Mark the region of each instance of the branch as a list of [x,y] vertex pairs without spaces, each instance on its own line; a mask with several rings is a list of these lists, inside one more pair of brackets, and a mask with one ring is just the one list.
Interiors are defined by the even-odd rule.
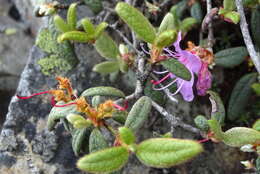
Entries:
[[166,118],[166,120],[170,122],[171,124],[171,126],[176,127],[178,126],[188,131],[192,132],[196,134],[200,134],[200,130],[194,127],[183,122],[182,122],[180,118],[173,115],[169,113],[162,107],[158,104],[156,102],[152,101],[152,106],[162,115]]
[[260,74],[260,54],[256,52],[249,33],[248,26],[246,19],[242,2],[242,0],[235,0],[236,5],[238,13],[240,14],[240,27],[244,41],[250,56],[259,74]]
[[[212,20],[210,20],[208,26],[208,47],[212,48],[214,42],[214,38],[212,24]],[[212,7],[212,3],[211,0],[207,0],[207,14],[210,14],[211,12]]]

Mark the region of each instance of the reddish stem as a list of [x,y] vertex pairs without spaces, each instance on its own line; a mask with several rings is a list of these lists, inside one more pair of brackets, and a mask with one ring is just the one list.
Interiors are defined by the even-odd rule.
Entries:
[[151,80],[151,84],[152,83],[155,85],[157,85],[161,83],[167,79],[169,76],[170,78],[171,73],[168,73],[166,76],[161,79],[157,81],[153,80]]
[[22,99],[29,99],[35,96],[44,94],[48,94],[51,92],[49,91],[43,91],[45,92],[41,92],[33,94],[29,96],[22,96],[16,95],[17,98]]
[[209,141],[211,139],[205,138],[207,139],[198,140],[199,143],[203,143]]

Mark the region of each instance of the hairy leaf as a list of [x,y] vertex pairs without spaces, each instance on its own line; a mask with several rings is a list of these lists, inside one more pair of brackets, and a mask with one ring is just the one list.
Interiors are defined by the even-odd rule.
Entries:
[[174,29],[174,15],[173,17],[172,13],[167,13],[164,17],[159,27],[158,33],[160,34],[161,33],[164,31],[172,29]]
[[94,26],[88,18],[85,18],[81,20],[81,23],[86,33],[90,35],[94,35],[95,33],[95,27]]
[[128,150],[124,147],[114,147],[110,148],[95,152],[85,156],[80,159],[77,163],[77,167],[82,170],[87,172],[96,173],[103,173],[112,172],[118,170],[127,162],[129,154],[128,155]]
[[115,72],[119,70],[119,63],[116,61],[106,61],[95,65],[92,70],[94,71],[105,75],[111,73]]
[[125,127],[121,127],[117,130],[119,130],[119,134],[120,140],[124,143],[128,145],[133,144],[135,141],[135,136],[132,131],[133,130],[128,129],[130,128]]
[[217,120],[221,125],[223,125],[225,120],[225,108],[223,103],[220,97],[217,93],[212,91],[208,91],[207,93],[211,95],[210,96],[209,98],[211,103],[212,109],[211,114],[211,118],[213,118]]
[[72,3],[69,7],[67,14],[67,23],[70,27],[70,28],[74,30],[76,29],[77,21],[77,14],[75,13],[77,13],[76,9],[77,11],[76,6],[77,8],[77,3]]
[[80,115],[76,114],[71,114],[73,113],[69,114],[66,117],[68,121],[72,124],[74,128],[80,129],[82,128],[86,128],[90,126],[91,126],[91,122]]
[[54,23],[56,28],[60,31],[64,33],[73,30],[71,28],[60,16],[56,15],[54,17]]
[[128,114],[129,113],[125,111],[121,111],[117,110],[113,112],[112,119],[121,124],[124,124],[126,120]]
[[84,0],[84,3],[96,14],[98,14],[101,10],[102,12],[103,7],[102,2],[102,0]]
[[144,141],[140,144],[138,145],[136,154],[139,160],[146,165],[153,167],[160,168],[166,168],[180,164],[181,164],[191,159],[199,154],[203,151],[203,147],[198,142],[190,140],[186,140],[170,138],[155,138],[153,139],[149,139]]
[[197,20],[199,22],[201,22],[203,20],[203,16],[201,6],[199,2],[195,2],[192,6],[190,10],[191,16]]
[[247,49],[244,47],[233,47],[235,48],[230,48],[220,51],[215,54],[215,59],[216,65],[221,66],[227,68],[232,68],[242,63],[245,59],[248,54]]
[[207,132],[209,130],[209,126],[207,121],[209,121],[204,117],[206,116],[198,115],[194,120],[195,123],[198,128],[203,131]]
[[108,147],[108,144],[104,137],[101,133],[98,128],[95,128],[91,133],[89,139],[89,152],[91,153],[104,149]]
[[184,66],[186,65],[184,65],[177,60],[173,58],[171,58],[166,60],[161,62],[161,63],[163,66],[165,68],[178,77],[179,77],[185,80],[189,81],[191,79],[191,75],[189,70]]
[[170,30],[163,31],[162,33],[158,35],[154,42],[154,45],[160,48],[166,47],[171,45],[177,38],[177,32],[174,30],[170,29]]
[[255,73],[251,73],[242,77],[236,84],[233,90],[232,91],[228,106],[228,118],[231,120],[235,120],[238,118],[244,113],[246,105],[247,105],[252,93],[252,89],[251,86],[256,80],[257,74]]
[[97,96],[95,95],[104,96],[111,96],[124,98],[125,97],[124,93],[120,90],[112,87],[101,86],[99,87],[93,87],[86,90],[80,95],[82,96],[86,96],[84,97],[91,96]]
[[72,133],[72,148],[76,156],[78,156],[81,151],[82,151],[82,147],[84,144],[85,140],[87,140],[90,133],[89,129],[85,128],[81,129],[77,129],[73,131],[75,132]]
[[146,17],[144,17],[142,13],[135,8],[130,5],[126,3],[121,2],[117,4],[115,9],[118,15],[123,19],[125,23],[127,23],[130,28],[136,33],[138,37],[144,41],[152,44],[156,36],[155,30],[153,26],[151,24]]
[[125,123],[125,127],[129,128],[133,131],[137,131],[142,125],[145,120],[147,119],[150,112],[152,103],[150,98],[145,96],[143,96],[134,104],[129,114]]
[[97,26],[95,30],[95,38],[98,39],[107,27],[109,25],[105,22],[103,22],[98,25]]
[[79,42],[86,42],[90,41],[91,37],[90,39],[89,35],[84,32],[78,31],[70,31],[65,33],[64,33],[58,37],[58,42],[60,43],[66,40],[74,41]]
[[189,18],[185,18],[181,23],[180,26],[180,30],[184,32],[188,32],[190,29],[191,31],[191,29],[194,25],[198,23],[198,22],[195,18],[191,17],[187,17]]

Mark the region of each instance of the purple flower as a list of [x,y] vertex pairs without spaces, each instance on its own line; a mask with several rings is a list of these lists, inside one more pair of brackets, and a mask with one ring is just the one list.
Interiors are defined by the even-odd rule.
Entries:
[[206,93],[209,88],[211,88],[212,78],[212,76],[209,70],[208,69],[208,64],[206,62],[202,62],[202,65],[198,75],[198,80],[196,84],[197,92],[197,94],[201,96],[204,96],[208,93]]
[[[168,47],[163,50],[165,51],[167,56],[171,58],[174,58],[181,62],[190,72],[191,73],[191,77],[190,81],[187,81],[180,78],[176,76],[172,73],[168,71],[161,71],[163,72],[154,71],[154,73],[159,74],[166,74],[167,72],[167,75],[158,81],[153,81],[155,91],[156,90],[162,90],[166,88],[167,88],[175,83],[177,84],[177,90],[171,95],[175,95],[180,92],[183,97],[184,100],[189,102],[193,100],[194,96],[192,86],[193,88],[194,80],[194,73],[198,75],[202,66],[202,63],[199,57],[186,50],[182,50],[180,47],[181,36],[181,32],[178,32],[178,37],[176,41],[173,45],[175,47],[175,51],[171,51]],[[155,88],[155,85],[161,84],[164,81],[169,78],[173,79],[173,81],[166,85],[160,88]]]

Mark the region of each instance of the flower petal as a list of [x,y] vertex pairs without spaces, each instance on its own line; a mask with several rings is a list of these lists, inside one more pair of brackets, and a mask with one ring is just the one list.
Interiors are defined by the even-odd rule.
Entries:
[[[180,92],[182,95],[184,100],[188,102],[192,101],[194,98],[193,90],[192,86],[193,87],[194,80],[194,76],[192,73],[192,77],[190,81],[181,80],[184,82],[180,90]],[[180,85],[181,83],[181,81],[179,81],[178,80],[177,85]]]
[[212,78],[212,76],[209,70],[208,69],[208,65],[207,63],[203,63],[198,75],[198,80],[196,86],[198,95],[203,96],[205,96],[208,89],[211,88]]

